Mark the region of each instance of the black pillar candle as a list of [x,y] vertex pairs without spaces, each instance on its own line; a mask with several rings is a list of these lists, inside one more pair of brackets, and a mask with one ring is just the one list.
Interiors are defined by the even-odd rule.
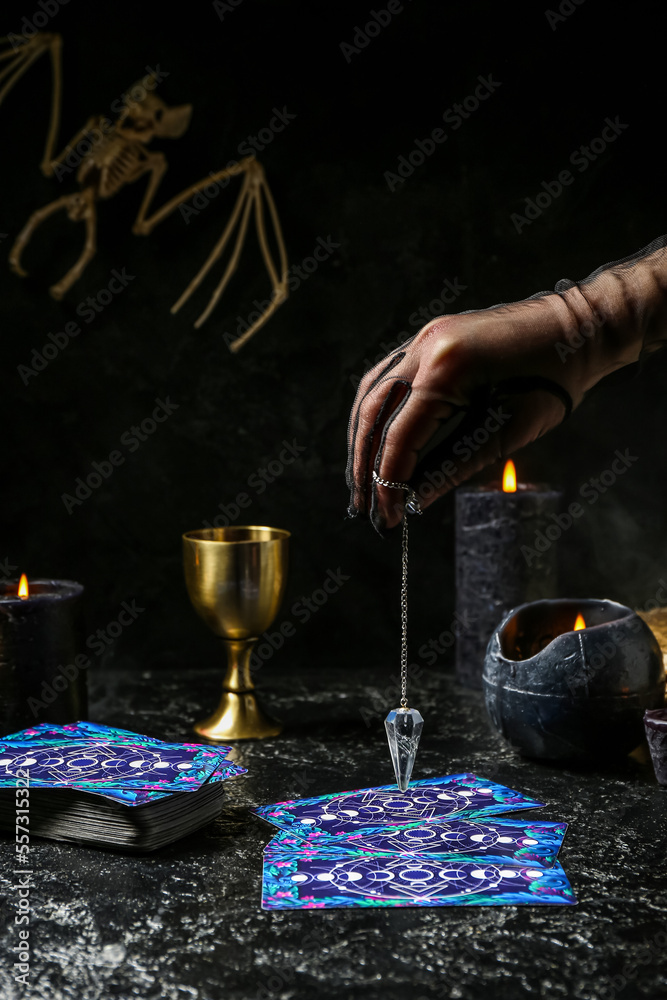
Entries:
[[87,713],[86,656],[80,652],[75,624],[75,608],[84,587],[72,581],[38,580],[29,582],[29,596],[20,598],[17,583],[0,583],[0,736],[42,721],[65,723],[85,718]]
[[456,609],[462,628],[457,638],[456,669],[458,679],[464,686],[480,689],[486,646],[496,626],[512,608],[526,602],[555,596],[557,584],[556,543],[562,532],[556,517],[561,494],[543,485],[518,484],[513,492],[504,492],[500,483],[487,486],[458,490],[456,496]]

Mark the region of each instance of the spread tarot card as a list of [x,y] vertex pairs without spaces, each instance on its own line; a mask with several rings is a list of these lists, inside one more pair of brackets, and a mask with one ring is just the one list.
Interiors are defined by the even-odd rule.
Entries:
[[530,822],[499,819],[487,822],[459,819],[441,823],[430,823],[418,826],[392,827],[379,828],[370,833],[334,836],[326,834],[307,835],[305,840],[286,831],[279,832],[264,849],[265,857],[278,858],[312,851],[319,856],[409,855],[437,861],[474,861],[489,864],[551,867],[555,862],[567,828],[565,823]]
[[358,833],[363,829],[439,821],[455,817],[476,818],[514,810],[542,807],[541,803],[499,784],[484,780],[471,773],[463,773],[443,777],[412,782],[406,792],[400,792],[396,785],[391,785],[334,794],[295,801],[280,802],[255,809],[254,813],[274,825],[298,835],[320,832],[338,835]]
[[513,790],[468,773],[414,782],[402,793],[395,785],[363,789],[259,807],[252,812],[280,829],[265,849],[262,903],[264,909],[310,909],[381,906],[560,905],[577,903],[571,886],[557,858],[568,824],[497,818],[499,812],[540,807],[544,804]]
[[370,855],[360,858],[340,858],[300,857],[266,860],[264,868],[264,888],[262,906],[266,909],[298,909],[377,906],[445,906],[531,904],[575,904],[576,900],[562,867],[557,863],[551,868],[504,867],[468,862],[445,864],[426,859],[407,856]]

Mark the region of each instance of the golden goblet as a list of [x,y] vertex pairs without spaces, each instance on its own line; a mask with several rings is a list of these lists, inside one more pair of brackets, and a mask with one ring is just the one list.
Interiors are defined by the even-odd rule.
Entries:
[[195,732],[212,741],[258,738],[279,735],[282,725],[263,711],[256,698],[250,668],[253,645],[272,623],[278,611],[285,589],[288,561],[288,531],[264,526],[237,526],[194,530],[183,534],[183,554],[186,586],[193,607],[214,633],[222,638],[227,654],[227,671],[223,681],[223,693],[219,706],[212,715],[194,726]]

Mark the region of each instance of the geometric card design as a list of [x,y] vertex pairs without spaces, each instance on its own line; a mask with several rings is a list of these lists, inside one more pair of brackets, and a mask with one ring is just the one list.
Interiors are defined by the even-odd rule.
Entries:
[[394,784],[272,804],[253,809],[255,814],[277,827],[279,832],[265,848],[262,903],[264,909],[308,909],[381,906],[576,905],[575,896],[557,857],[568,824],[498,817],[499,812],[541,807],[541,803],[509,788],[467,772],[414,782],[403,793]]

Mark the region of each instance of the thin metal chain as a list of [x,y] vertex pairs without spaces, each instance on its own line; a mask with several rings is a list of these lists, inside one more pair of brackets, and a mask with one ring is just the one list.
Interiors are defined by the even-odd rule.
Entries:
[[388,488],[401,489],[405,490],[407,494],[405,501],[402,523],[402,560],[401,605],[401,708],[408,708],[407,691],[408,645],[407,638],[408,612],[408,513],[422,513],[417,494],[409,484],[389,481],[382,478],[373,470],[373,478],[375,482]]

